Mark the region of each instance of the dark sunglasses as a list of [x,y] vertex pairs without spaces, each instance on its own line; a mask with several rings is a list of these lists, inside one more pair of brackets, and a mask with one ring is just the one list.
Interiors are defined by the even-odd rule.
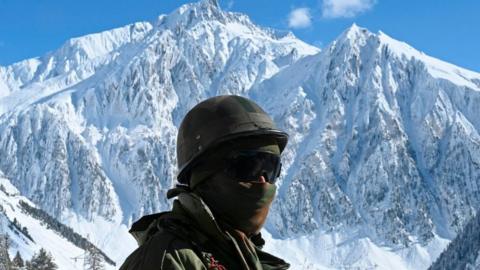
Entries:
[[260,176],[264,176],[267,182],[274,184],[281,171],[281,164],[280,157],[281,156],[265,152],[255,151],[238,151],[227,156],[225,160],[225,173],[229,176],[241,180],[257,180]]

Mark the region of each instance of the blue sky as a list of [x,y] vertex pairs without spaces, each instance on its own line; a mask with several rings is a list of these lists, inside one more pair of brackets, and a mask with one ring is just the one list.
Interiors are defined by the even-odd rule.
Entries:
[[[476,0],[314,0],[269,1],[265,0],[220,0],[221,6],[226,9],[247,14],[256,24],[281,29],[289,29],[306,42],[319,46],[324,47],[354,22],[374,32],[380,30],[396,39],[407,42],[414,47],[432,56],[475,71],[480,72],[480,1]],[[138,21],[154,21],[158,15],[168,13],[180,5],[192,1],[154,0],[0,0],[0,65],[7,65],[20,60],[42,55],[59,47],[69,38],[110,29]]]

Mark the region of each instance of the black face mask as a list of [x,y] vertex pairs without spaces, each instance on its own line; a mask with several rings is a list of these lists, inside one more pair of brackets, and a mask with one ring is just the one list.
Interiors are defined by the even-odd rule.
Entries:
[[231,227],[239,230],[243,232],[248,236],[256,234],[260,231],[265,221],[268,214],[269,208],[274,198],[276,191],[276,186],[267,182],[260,182],[256,181],[244,182],[240,179],[234,179],[221,170],[199,185],[195,190],[209,207],[215,217],[221,221],[226,223]]

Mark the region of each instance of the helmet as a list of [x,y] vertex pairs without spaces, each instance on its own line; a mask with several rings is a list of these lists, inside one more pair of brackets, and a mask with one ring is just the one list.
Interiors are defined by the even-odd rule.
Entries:
[[188,185],[188,173],[195,165],[201,157],[219,145],[224,142],[243,137],[254,136],[268,136],[275,139],[282,153],[288,141],[288,134],[277,129],[272,119],[261,107],[251,100],[243,97],[232,95],[226,95],[210,98],[198,104],[186,114],[179,128],[177,139],[177,163],[179,172],[177,178],[179,184]]

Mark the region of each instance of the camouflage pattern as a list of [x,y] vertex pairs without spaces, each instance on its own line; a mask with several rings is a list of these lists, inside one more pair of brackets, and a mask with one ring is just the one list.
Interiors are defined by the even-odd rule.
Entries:
[[198,195],[188,192],[180,192],[178,199],[174,201],[174,205],[172,211],[144,217],[133,225],[131,232],[139,243],[139,247],[125,261],[119,270],[156,270],[165,269],[186,270],[215,269],[219,270],[232,269],[261,270],[288,269],[289,264],[282,260],[261,250],[258,245],[263,243],[257,240],[255,245],[251,239],[242,237],[234,231],[222,230],[209,209]]
[[239,96],[229,95],[227,96],[219,96],[208,99],[198,104],[187,113],[180,126],[177,139],[178,181],[183,184],[188,184],[188,178],[184,175],[194,164],[198,159],[210,149],[213,149],[223,142],[242,137],[251,136],[261,136],[265,135],[275,139],[282,152],[285,147],[289,136],[284,132],[278,130],[270,116],[259,106],[251,100]]

